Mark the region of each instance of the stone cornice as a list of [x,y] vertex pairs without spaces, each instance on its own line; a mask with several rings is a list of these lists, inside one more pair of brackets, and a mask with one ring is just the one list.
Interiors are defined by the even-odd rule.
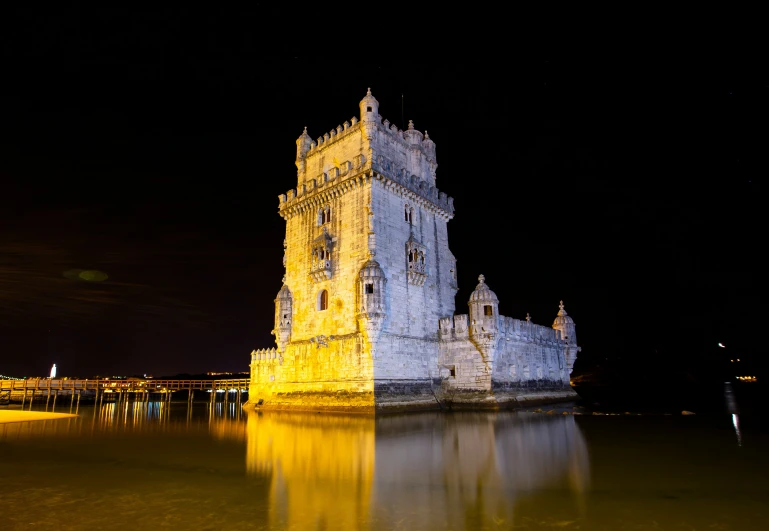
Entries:
[[425,209],[447,220],[452,219],[454,215],[453,199],[434,187],[428,186],[426,182],[417,180],[415,176],[410,179],[406,178],[390,177],[376,171],[367,169],[358,173],[350,173],[335,184],[326,182],[310,190],[303,190],[301,195],[296,196],[296,190],[291,190],[286,194],[279,195],[279,213],[283,219],[287,220],[310,209],[314,209],[344,194],[350,190],[364,185],[373,179],[380,182],[394,193],[406,198]]
[[347,136],[355,131],[359,131],[361,127],[361,123],[354,117],[352,120],[352,126],[346,120],[343,126],[341,125],[315,140],[311,142],[309,150],[307,152],[306,157],[312,156],[325,150],[330,147],[339,140]]
[[279,213],[282,218],[287,220],[310,209],[313,209],[330,201],[336,197],[343,195],[352,189],[362,186],[372,179],[372,172],[368,171],[362,171],[356,174],[350,173],[335,184],[323,183],[318,187],[305,191],[297,197],[296,190],[291,190],[286,194],[279,195]]
[[419,205],[426,210],[433,212],[448,221],[454,217],[454,211],[453,198],[448,196],[444,192],[439,192],[437,188],[429,186],[425,181],[418,181],[414,175],[409,179],[405,178],[391,177],[375,171],[373,173],[375,179],[380,182],[394,193],[407,198],[414,203]]

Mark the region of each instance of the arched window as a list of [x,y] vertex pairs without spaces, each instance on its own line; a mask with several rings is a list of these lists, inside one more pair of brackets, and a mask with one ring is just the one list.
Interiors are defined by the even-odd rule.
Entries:
[[405,204],[404,209],[404,221],[408,223],[412,223],[413,217],[413,208],[412,208],[407,204]]
[[319,226],[323,225],[331,221],[331,211],[330,206],[326,206],[319,209],[317,222]]
[[317,306],[319,311],[327,310],[328,306],[328,294],[327,290],[321,290],[321,291],[318,295],[318,304]]

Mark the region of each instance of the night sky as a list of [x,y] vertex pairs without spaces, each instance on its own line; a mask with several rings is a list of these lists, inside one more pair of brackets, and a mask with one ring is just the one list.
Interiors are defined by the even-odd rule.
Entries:
[[4,106],[0,163],[0,374],[15,376],[46,375],[54,362],[63,376],[200,373],[207,371],[247,371],[251,349],[273,347],[273,299],[281,286],[284,222],[277,213],[279,195],[296,186],[295,141],[305,125],[314,139],[354,116],[368,86],[380,103],[380,114],[403,129],[408,119],[437,143],[437,187],[455,198],[456,216],[449,223],[449,245],[458,262],[457,313],[467,313],[467,300],[481,272],[499,298],[501,314],[551,326],[561,298],[577,324],[582,371],[609,358],[631,360],[632,370],[657,369],[718,356],[717,342],[749,357],[762,354],[765,281],[764,269],[768,77],[746,55],[730,49],[678,52],[615,39],[612,46],[555,40],[552,34],[522,34],[525,25],[453,38],[451,32],[372,29],[312,24],[276,38],[273,32],[292,16],[290,6],[279,9],[254,6],[238,10],[148,9],[24,13],[4,38]]

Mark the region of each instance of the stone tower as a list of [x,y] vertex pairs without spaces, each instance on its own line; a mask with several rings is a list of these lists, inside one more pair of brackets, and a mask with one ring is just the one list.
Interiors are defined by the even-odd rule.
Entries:
[[485,283],[484,274],[478,277],[479,283],[472,293],[468,302],[470,323],[469,338],[485,356],[492,356],[498,335],[498,308],[499,302],[496,295]]
[[276,299],[275,337],[277,349],[256,352],[256,363],[252,358],[252,398],[276,400],[287,406],[305,403],[311,391],[314,400],[342,406],[373,408],[375,393],[380,403],[391,395],[401,401],[404,390],[414,396],[424,394],[434,403],[430,385],[437,376],[438,319],[453,313],[456,284],[456,261],[448,247],[447,222],[454,216],[453,200],[435,188],[437,165],[435,143],[410,122],[404,131],[379,115],[379,103],[369,90],[359,104],[360,114],[313,140],[305,129],[296,141],[297,188],[279,196],[279,213],[286,222],[284,284]]
[[581,348],[577,346],[576,331],[576,326],[573,320],[565,310],[563,301],[560,301],[559,310],[557,316],[552,325],[553,329],[560,331],[561,335],[561,339],[565,342],[565,359],[568,369],[569,375],[572,371],[577,355]]
[[434,407],[448,396],[454,405],[463,400],[472,407],[494,407],[536,399],[556,400],[576,396],[568,386],[568,374],[578,351],[573,323],[562,308],[552,328],[499,315],[499,301],[482,276],[469,301],[469,315],[454,315],[457,286],[456,260],[449,249],[447,225],[454,216],[454,200],[436,189],[436,145],[410,121],[404,131],[379,115],[379,103],[369,89],[359,104],[359,115],[313,140],[305,129],[296,141],[297,186],[279,197],[279,213],[286,223],[283,282],[275,300],[275,348],[252,351],[249,402],[265,408],[322,409],[356,411]]

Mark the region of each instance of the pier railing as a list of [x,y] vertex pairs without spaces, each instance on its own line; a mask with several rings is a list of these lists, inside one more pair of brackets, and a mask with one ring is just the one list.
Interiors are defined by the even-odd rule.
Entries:
[[212,380],[168,380],[144,379],[116,380],[96,379],[72,380],[40,378],[41,379],[9,380],[0,380],[0,390],[40,390],[81,391],[85,390],[102,391],[111,390],[115,391],[154,392],[193,390],[228,391],[237,390],[248,390],[249,378]]
[[27,403],[30,410],[36,398],[45,397],[46,411],[52,399],[54,408],[59,397],[70,399],[70,407],[80,403],[81,396],[100,404],[105,400],[126,403],[130,401],[150,402],[150,395],[160,395],[161,399],[170,403],[173,395],[180,391],[187,391],[187,402],[191,405],[195,398],[196,391],[208,393],[211,404],[217,403],[217,395],[221,394],[225,403],[230,402],[229,393],[234,393],[234,402],[240,404],[243,396],[248,392],[249,379],[185,380],[157,379],[87,379],[83,380],[38,378],[21,380],[0,380],[0,399],[5,403],[21,400],[22,410]]

